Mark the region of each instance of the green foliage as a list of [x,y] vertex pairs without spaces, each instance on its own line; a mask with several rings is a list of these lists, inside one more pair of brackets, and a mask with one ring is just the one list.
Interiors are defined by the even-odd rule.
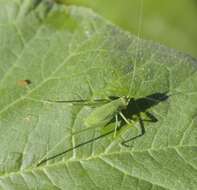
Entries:
[[153,40],[165,44],[169,46],[188,53],[193,56],[197,57],[197,27],[196,23],[197,17],[197,0],[167,0],[163,1],[153,0],[60,0],[63,2],[91,7],[105,17],[111,20],[115,23],[123,28],[132,32],[133,33],[138,34],[138,30],[140,10],[140,1],[144,1],[143,2],[142,26],[140,30],[140,33],[143,38]]
[[[197,97],[197,61],[190,57],[163,46],[139,39],[132,35],[123,31],[88,9],[74,6],[65,6],[48,1],[42,1],[0,0],[0,124],[0,189],[5,190],[49,190],[69,189],[76,190],[97,189],[112,190],[118,189],[145,190],[149,189],[160,190],[195,190],[197,186]],[[119,132],[115,139],[112,133],[104,135],[102,128],[76,133],[85,127],[83,121],[94,108],[82,105],[62,104],[55,104],[44,101],[48,99],[53,100],[70,100],[104,98],[111,96],[122,96],[129,95],[137,100],[156,93],[166,93],[172,96],[167,99],[149,107],[148,111],[155,115],[158,121],[154,123],[144,122],[146,130],[145,135],[130,142],[130,148],[120,146],[120,142],[135,136],[139,134],[139,122],[135,120],[135,127],[131,128],[125,124]],[[68,149],[67,153],[37,167],[39,161],[59,153]],[[112,121],[105,129],[112,129],[116,123]]]

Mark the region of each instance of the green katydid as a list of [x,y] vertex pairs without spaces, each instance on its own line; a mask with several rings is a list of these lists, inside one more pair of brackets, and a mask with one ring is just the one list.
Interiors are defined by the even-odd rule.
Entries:
[[[102,103],[103,105],[96,107],[83,121],[86,128],[84,129],[71,134],[74,135],[81,132],[99,127],[106,126],[114,118],[116,119],[114,132],[114,136],[116,136],[116,132],[118,127],[119,127],[118,123],[118,114],[123,119],[125,123],[131,125],[132,120],[128,120],[126,116],[121,112],[128,109],[130,105],[134,109],[129,113],[131,117],[132,116],[136,115],[138,118],[139,123],[141,128],[141,134],[130,139],[124,140],[121,144],[121,145],[128,146],[126,143],[139,137],[143,135],[145,132],[143,121],[156,122],[157,122],[157,118],[154,117],[151,113],[147,112],[147,109],[157,104],[162,101],[165,101],[169,96],[166,95],[166,93],[156,93],[143,98],[140,98],[136,100],[127,96],[117,97],[110,97],[107,99],[97,99],[93,101],[88,100],[84,100],[62,101],[57,101],[47,100],[47,102],[66,103],[72,103],[75,105],[81,105],[79,104],[86,105],[98,104]],[[38,166],[44,163],[49,160],[53,159],[64,154],[70,150],[72,150],[75,148],[79,147],[81,145],[77,145],[77,146],[71,148],[65,151],[55,155],[47,158],[40,161],[37,165]],[[144,112],[149,119],[150,120],[142,120],[140,114],[142,112]],[[85,144],[87,143],[83,143],[81,144]],[[98,136],[97,138],[94,139],[98,139]],[[86,141],[89,142],[91,141]]]
[[120,97],[109,97],[109,99],[97,99],[93,101],[86,100],[82,100],[62,101],[58,101],[46,100],[50,102],[63,103],[73,103],[76,105],[82,104],[83,105],[89,105],[101,103],[104,105],[99,106],[92,111],[84,120],[84,125],[88,128],[93,128],[107,125],[115,116],[116,121],[115,130],[114,136],[116,136],[116,132],[118,125],[118,115],[120,115],[124,121],[128,124],[130,124],[130,123],[122,113],[121,111],[127,108],[128,105],[131,100],[131,98],[127,96],[124,96]]
[[[126,118],[121,111],[127,108],[128,105],[131,100],[131,98],[127,96],[124,96],[120,97],[109,97],[109,99],[97,99],[93,101],[85,100],[81,100],[63,101],[59,101],[47,100],[47,102],[66,103],[73,103],[76,105],[80,104],[84,105],[88,105],[100,103],[106,103],[96,108],[85,118],[84,123],[84,124],[87,128],[84,130],[80,130],[80,131],[73,134],[73,135],[80,132],[84,131],[91,128],[97,128],[95,127],[105,126],[115,117],[116,120],[114,133],[114,137],[116,136],[116,132],[118,127],[118,115],[120,115],[124,121],[128,124],[131,124]],[[61,152],[60,154],[59,154],[43,160],[38,163],[37,166],[38,166],[49,160],[50,160],[62,154]]]
[[127,119],[125,118],[121,112],[121,111],[127,107],[130,101],[130,98],[126,96],[125,96],[118,98],[97,108],[86,118],[84,122],[85,126],[89,127],[104,126],[110,122],[114,117],[115,115],[116,121],[116,126],[115,130],[118,126],[117,125],[117,118],[118,114],[128,123],[129,123]]

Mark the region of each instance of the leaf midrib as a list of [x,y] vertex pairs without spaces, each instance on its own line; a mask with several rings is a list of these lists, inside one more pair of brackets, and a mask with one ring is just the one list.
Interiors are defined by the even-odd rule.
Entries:
[[197,148],[197,145],[180,145],[182,146],[175,145],[177,146],[173,146],[158,148],[159,149],[152,148],[144,150],[125,151],[114,152],[109,153],[102,153],[94,156],[90,156],[84,159],[71,159],[64,161],[62,161],[62,160],[49,165],[46,165],[37,167],[33,167],[26,169],[16,171],[12,172],[9,172],[2,175],[0,175],[0,178],[5,178],[14,175],[20,175],[23,173],[34,172],[37,170],[41,170],[45,168],[51,168],[59,165],[66,164],[74,162],[88,161],[90,160],[99,159],[102,157],[114,156],[124,154],[128,154],[132,155],[134,153],[140,153],[149,152],[154,151],[152,152],[163,151],[168,151],[169,149],[173,149],[188,148]]

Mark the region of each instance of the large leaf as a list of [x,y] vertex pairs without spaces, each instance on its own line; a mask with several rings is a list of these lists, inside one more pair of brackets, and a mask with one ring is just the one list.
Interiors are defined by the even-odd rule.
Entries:
[[[121,30],[97,15],[88,9],[77,7],[68,7],[48,1],[42,1],[0,0],[0,140],[0,189],[10,190],[37,189],[41,190],[66,189],[136,189],[145,190],[149,189],[192,190],[197,189],[197,91],[197,61],[188,56],[154,43],[141,40],[134,36]],[[104,98],[111,96],[126,96],[128,95],[136,100],[127,111],[126,117],[130,117],[146,110],[153,114],[158,119],[157,123],[143,121],[146,133],[142,136],[128,143],[129,147],[120,146],[120,142],[136,136],[140,133],[139,121],[132,117],[134,128],[124,124],[115,138],[111,132],[115,124],[113,120],[106,126],[80,132],[78,131],[85,129],[84,120],[96,106],[51,103],[44,100],[70,100]],[[66,153],[38,166],[38,162],[66,150]]]

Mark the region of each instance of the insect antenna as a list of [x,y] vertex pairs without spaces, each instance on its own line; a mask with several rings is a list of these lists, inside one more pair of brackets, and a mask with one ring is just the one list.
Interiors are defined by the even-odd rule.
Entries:
[[138,19],[137,40],[136,39],[137,43],[136,41],[137,46],[136,44],[136,49],[134,57],[133,67],[133,71],[130,84],[129,87],[128,96],[130,96],[131,91],[135,81],[136,69],[137,61],[138,53],[140,49],[140,39],[142,27],[143,13],[143,5],[144,7],[143,3],[144,3],[143,1],[145,0],[140,0],[139,5],[139,10],[138,10],[139,12]]
[[90,105],[101,104],[110,102],[110,99],[96,99],[92,100],[88,99],[72,100],[51,100],[47,99],[44,101],[52,103],[72,103],[74,105]]

